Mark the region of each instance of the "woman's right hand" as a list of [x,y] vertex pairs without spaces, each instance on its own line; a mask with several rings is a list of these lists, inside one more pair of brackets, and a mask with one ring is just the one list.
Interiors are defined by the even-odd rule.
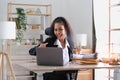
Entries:
[[44,43],[39,46],[41,48],[45,48],[48,43]]

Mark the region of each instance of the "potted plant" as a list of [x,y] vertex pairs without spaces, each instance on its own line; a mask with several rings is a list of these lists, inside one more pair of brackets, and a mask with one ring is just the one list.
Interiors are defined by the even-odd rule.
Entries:
[[18,16],[16,22],[17,30],[16,37],[16,41],[21,43],[21,42],[23,39],[23,33],[26,29],[26,25],[27,21],[26,20],[26,16],[23,8],[16,8]]

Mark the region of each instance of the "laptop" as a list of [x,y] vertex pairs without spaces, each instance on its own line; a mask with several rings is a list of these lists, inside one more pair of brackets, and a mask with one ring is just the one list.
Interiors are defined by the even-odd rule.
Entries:
[[48,47],[44,48],[36,48],[36,56],[37,64],[39,65],[52,66],[63,66],[64,65],[63,58],[63,53],[62,48],[52,47]]

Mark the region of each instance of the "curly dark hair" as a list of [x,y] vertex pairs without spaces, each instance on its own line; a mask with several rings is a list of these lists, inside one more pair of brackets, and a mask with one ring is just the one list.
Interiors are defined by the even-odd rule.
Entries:
[[52,37],[56,38],[55,33],[54,35],[54,31],[55,23],[59,23],[63,24],[67,33],[67,39],[69,43],[71,46],[71,47],[74,46],[73,37],[72,39],[73,35],[73,32],[71,27],[68,21],[63,17],[58,17],[54,19],[50,27],[51,27],[51,31]]

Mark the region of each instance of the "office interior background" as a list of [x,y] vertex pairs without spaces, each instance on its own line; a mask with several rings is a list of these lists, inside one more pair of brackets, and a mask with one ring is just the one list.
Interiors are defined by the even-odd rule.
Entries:
[[[92,38],[93,37],[92,30],[93,26],[95,26],[97,42],[96,45],[96,52],[98,52],[98,58],[105,56],[107,52],[105,51],[107,47],[106,43],[108,39],[108,33],[106,31],[109,26],[109,0],[0,0],[0,21],[6,21],[7,19],[7,6],[9,2],[16,3],[21,3],[34,4],[42,4],[51,3],[52,5],[52,20],[58,16],[63,16],[67,18],[71,25],[74,31],[74,34],[87,34],[87,48],[92,48],[92,43],[93,45]],[[95,80],[107,80],[107,79],[106,75],[108,75],[108,71],[106,70],[95,70]],[[113,1],[115,3],[120,3],[120,1],[118,0],[110,0]],[[113,24],[118,24],[120,23],[116,23],[119,19],[115,17],[116,19]],[[116,40],[119,44],[120,41],[120,38],[116,38],[118,39]],[[100,76],[103,76],[99,79],[98,79],[100,74]],[[96,24],[93,24],[93,20],[94,22]],[[75,35],[75,39],[76,41],[76,37]],[[94,19],[93,17],[94,15]]]

